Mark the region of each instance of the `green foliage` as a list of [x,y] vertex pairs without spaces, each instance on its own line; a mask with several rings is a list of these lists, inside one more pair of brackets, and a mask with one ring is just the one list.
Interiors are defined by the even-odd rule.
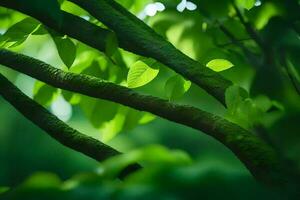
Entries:
[[262,95],[257,97],[253,99],[249,98],[247,91],[236,85],[235,85],[228,88],[225,95],[226,101],[226,105],[228,108],[226,115],[226,118],[231,121],[238,124],[246,129],[250,129],[256,127],[254,126],[262,125],[265,117],[269,114],[268,112],[273,108],[276,110],[283,110],[282,106],[276,101],[272,101],[267,97]]
[[191,82],[189,81],[187,81],[182,77],[178,75],[173,75],[175,76],[170,77],[167,81],[165,85],[165,90],[166,96],[167,96],[169,100],[174,100],[179,98],[185,94],[189,89],[191,85]]
[[58,93],[58,89],[48,85],[39,81],[38,80],[35,84],[33,92],[34,97],[33,95],[34,100],[41,104],[42,105],[47,106],[51,105],[52,101],[56,98]]
[[230,61],[223,59],[216,59],[209,61],[206,66],[211,69],[217,72],[223,71],[229,69],[234,66]]
[[118,156],[112,158],[107,160],[101,164],[99,170],[102,176],[106,177],[110,177],[110,178],[118,176],[120,172],[128,166],[135,163],[139,163],[146,167],[146,166],[159,167],[163,165],[164,167],[180,165],[186,165],[191,163],[190,157],[185,153],[179,150],[175,151],[171,151],[166,148],[162,146],[157,145],[148,146],[137,150],[134,150],[128,153]]
[[65,36],[62,37],[58,36],[53,36],[53,39],[56,45],[58,53],[60,57],[66,66],[69,68],[71,67],[75,59],[76,55],[76,47],[74,43],[69,37]]
[[113,119],[116,114],[118,110],[118,106],[117,104],[101,100],[98,100],[87,97],[82,97],[80,103],[80,105],[85,114],[88,118],[94,127],[99,128],[103,125],[103,123],[107,122]]
[[39,22],[33,19],[28,17],[20,21],[9,27],[7,31],[2,35],[0,37],[0,46],[1,44],[3,45],[8,44],[9,47],[13,47],[21,44],[26,41],[26,40],[30,35],[35,33],[40,25]]
[[240,5],[242,7],[247,9],[248,10],[249,10],[254,7],[256,0],[237,0],[238,5]]
[[135,88],[143,86],[147,84],[153,80],[158,74],[159,73],[159,69],[155,68],[155,61],[149,61],[149,64],[143,61],[139,60],[130,67],[127,78],[127,84],[129,88]]
[[[11,10],[0,9],[0,45],[5,48],[9,47],[57,66],[61,64],[59,57],[71,72],[99,77],[104,80],[132,88],[138,88],[139,92],[167,98],[172,102],[186,94],[183,102],[220,115],[224,114],[225,118],[249,130],[262,126],[282,154],[286,154],[299,165],[299,99],[290,78],[300,87],[299,68],[300,64],[299,53],[299,0],[279,1],[261,1],[261,6],[255,6],[255,0],[236,0],[237,5],[244,17],[266,43],[268,49],[275,54],[271,56],[273,63],[266,63],[263,51],[249,34],[236,15],[231,0],[193,0],[198,7],[195,11],[176,12],[176,7],[180,1],[163,0],[166,10],[153,17],[146,17],[145,22],[182,52],[224,76],[236,84],[226,90],[226,110],[201,91],[191,87],[191,82],[162,66],[158,69],[158,62],[142,58],[118,48],[118,41],[114,34],[107,38],[107,49],[102,53],[66,36],[55,34],[33,19]],[[77,166],[87,166],[87,160],[74,159],[76,154],[68,154],[60,160],[51,161],[47,156],[47,166],[28,166],[28,159],[34,163],[44,163],[45,155],[50,156],[49,149],[53,150],[56,158],[55,149],[48,141],[43,143],[33,134],[28,141],[20,138],[22,145],[13,145],[14,148],[0,153],[10,156],[16,154],[14,160],[3,157],[4,163],[17,160],[23,168],[18,169],[18,174],[11,165],[4,166],[0,178],[7,177],[8,186],[20,185],[14,188],[0,187],[0,194],[8,195],[8,199],[179,199],[221,199],[228,195],[232,199],[285,199],[276,192],[262,188],[244,171],[244,167],[221,146],[188,130],[161,120],[148,124],[157,118],[153,115],[116,104],[57,89],[37,81],[33,90],[35,100],[48,108],[60,93],[72,106],[74,113],[70,124],[103,141],[123,152],[139,146],[143,148],[106,160],[97,168],[93,162],[92,167],[98,172],[79,174],[69,179],[69,174],[74,174],[78,171],[92,171]],[[86,11],[68,1],[58,0],[59,4],[54,0],[18,0],[18,2],[38,15],[49,16],[50,20],[59,24],[61,19],[59,7],[68,12],[82,17],[98,26],[105,27]],[[148,3],[154,3],[149,0],[118,0],[122,5],[137,16]],[[126,177],[121,181],[115,178],[123,169],[138,161],[144,168]],[[9,146],[11,141],[18,142],[15,127],[9,128],[10,120],[7,126],[0,127],[0,133],[13,133],[10,139],[0,146]],[[57,175],[46,173],[35,174],[19,185],[20,179],[38,169],[56,171],[65,181],[59,179]],[[159,143],[169,147],[184,149],[187,153],[158,146],[143,147],[148,143]],[[283,48],[287,53],[287,69],[280,63]],[[236,38],[235,42],[219,28],[222,24]],[[57,48],[50,49],[48,30]],[[0,103],[1,113],[5,122],[7,112]],[[192,162],[189,156],[201,158],[199,163]],[[14,78],[19,74],[9,72],[2,70]],[[30,156],[37,152],[41,152],[40,158]],[[27,146],[36,144],[33,152]],[[249,56],[239,45],[250,51]],[[25,88],[27,82],[17,83]],[[224,163],[216,160],[224,158]],[[27,145],[23,150],[23,141]],[[16,176],[18,180],[10,180]],[[52,55],[57,50],[58,55]]]

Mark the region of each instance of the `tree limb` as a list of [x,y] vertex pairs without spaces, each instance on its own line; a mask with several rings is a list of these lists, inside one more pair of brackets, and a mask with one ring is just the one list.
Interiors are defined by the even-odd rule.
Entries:
[[[114,1],[106,1],[102,0],[98,1],[90,0],[86,1],[76,0],[71,0],[84,8],[110,28],[115,31],[120,45],[124,49],[140,55],[153,58],[159,61],[185,77],[201,87],[225,105],[225,91],[232,83],[221,76],[221,75],[202,65],[198,62],[190,58],[177,49],[170,43],[165,40],[145,24],[121,6]],[[104,36],[109,35],[108,31],[99,27],[71,14],[62,11],[63,13],[63,21],[55,24],[44,15],[34,13],[15,3],[19,0],[1,0],[0,5],[9,8],[17,10],[33,17],[39,20],[45,25],[63,34],[66,34],[87,44],[102,51],[106,45]]]
[[[96,139],[81,133],[74,129],[69,126],[60,120],[46,109],[28,97],[24,94],[17,88],[5,77],[0,73],[0,95],[6,100],[25,117],[46,132],[50,136],[57,141],[63,145],[94,159],[99,162],[109,158],[121,154],[118,151]],[[141,168],[139,164],[133,164],[128,166],[120,172],[119,177],[121,179],[131,173]]]
[[60,143],[68,147],[84,154],[98,161],[102,161],[112,156],[118,155],[120,153],[118,151],[106,145],[98,140],[91,137],[85,135],[70,127],[66,124],[60,120],[46,109],[25,95],[2,75],[0,73],[0,92],[1,96],[5,99],[29,120],[49,134],[49,135]]
[[133,52],[144,56],[153,58],[164,64],[193,82],[205,90],[225,105],[225,91],[232,83],[217,73],[195,61],[187,56],[177,49],[170,43],[165,40],[152,29],[116,2],[112,0],[68,0],[78,5],[84,9],[115,32],[118,38],[121,47]]
[[112,31],[102,28],[83,19],[77,16],[61,10],[62,17],[62,21],[55,23],[51,20],[44,14],[35,13],[25,8],[21,5],[16,3],[18,0],[0,0],[0,6],[2,6],[16,10],[35,18],[48,27],[62,34],[65,34],[78,40],[90,46],[103,52],[106,48],[110,37],[114,36],[114,33]]
[[234,124],[222,118],[201,110],[194,107],[182,105],[178,105],[156,97],[139,94],[130,89],[90,76],[65,72],[33,58],[6,50],[0,48],[0,64],[2,64],[53,86],[63,89],[79,93],[93,97],[107,100],[122,104],[136,109],[149,112],[171,121],[185,125],[204,132],[213,137],[225,145],[240,159],[254,176],[259,180],[266,182],[274,182],[279,169],[279,165],[276,153],[265,143],[253,134]]

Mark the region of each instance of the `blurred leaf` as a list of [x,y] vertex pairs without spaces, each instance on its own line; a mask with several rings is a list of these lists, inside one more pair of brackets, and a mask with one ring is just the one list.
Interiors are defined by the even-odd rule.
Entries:
[[7,43],[12,42],[13,44],[11,45],[15,46],[19,45],[26,41],[26,40],[31,34],[35,32],[39,25],[39,22],[32,18],[28,17],[18,22],[10,27],[9,28],[4,34],[0,36],[0,43],[3,42]]
[[272,106],[272,101],[266,96],[261,95],[259,96],[258,96],[255,98],[254,99],[255,104],[264,112],[267,112]]
[[71,104],[74,105],[79,104],[81,99],[81,96],[78,94],[64,90],[62,92],[63,98]]
[[80,106],[83,111],[90,121],[95,128],[100,128],[104,123],[109,121],[113,119],[117,113],[118,109],[118,105],[115,103],[98,99],[82,96],[80,103]]
[[125,168],[131,164],[140,163],[144,166],[162,166],[166,167],[170,165],[176,166],[177,165],[183,165],[190,164],[192,161],[190,157],[184,152],[179,150],[170,150],[165,147],[158,145],[153,145],[145,147],[140,149],[134,150],[128,153],[110,158],[102,163],[100,167],[103,177],[115,177]]
[[246,91],[242,88],[237,85],[233,85],[228,88],[225,93],[225,99],[226,105],[230,110],[231,108],[235,109],[238,104],[249,96],[247,91]]
[[0,186],[0,195],[3,193],[7,192],[7,191],[11,188],[7,187]]
[[191,82],[189,81],[187,81],[182,77],[178,75],[176,75],[168,79],[165,85],[165,92],[169,100],[174,100],[179,98],[183,96],[189,89],[191,85]]
[[44,172],[40,172],[32,175],[22,184],[22,187],[31,188],[47,188],[56,187],[60,187],[61,183],[62,183],[60,179],[57,175],[50,173]]
[[55,43],[60,57],[66,66],[69,68],[71,67],[75,59],[76,55],[76,46],[72,40],[68,37],[66,36],[62,37],[54,36],[53,38]]
[[58,92],[58,89],[44,83],[39,81],[38,80],[35,84],[33,92],[34,97],[33,97],[35,101],[36,101],[40,104],[44,106],[49,106],[57,96]]
[[146,113],[140,118],[139,123],[140,124],[146,124],[156,119],[156,116],[150,113]]
[[247,9],[248,10],[249,10],[254,7],[256,0],[237,0],[238,5],[242,7]]
[[159,71],[160,70],[152,67],[151,67],[144,62],[142,61],[137,61],[137,62],[133,64],[134,65],[130,67],[127,78],[127,83],[129,88],[135,88],[143,86],[150,82],[158,75]]
[[231,68],[234,66],[230,61],[223,59],[216,59],[209,61],[206,66],[211,69],[217,72],[223,71]]

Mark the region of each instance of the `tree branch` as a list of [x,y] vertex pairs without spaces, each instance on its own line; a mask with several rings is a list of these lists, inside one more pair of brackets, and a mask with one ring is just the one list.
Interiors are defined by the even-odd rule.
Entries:
[[[121,47],[127,50],[140,55],[153,58],[159,61],[185,77],[201,87],[225,105],[225,91],[232,83],[217,73],[190,58],[178,50],[170,43],[165,40],[145,24],[117,3],[113,1],[96,1],[92,0],[86,1],[76,0],[72,0],[88,10],[92,14],[110,28],[115,31]],[[69,13],[63,12],[63,21],[61,26],[58,26],[59,23],[55,24],[43,15],[39,15],[30,11],[15,3],[18,0],[2,0],[0,3],[2,6],[14,9],[29,15],[39,20],[47,26],[63,34],[66,34],[87,44],[102,51],[105,46],[106,46],[104,41],[100,42],[106,39],[102,36],[107,34],[103,29]]]
[[155,97],[139,94],[127,88],[104,81],[94,77],[81,74],[68,73],[50,66],[45,63],[27,56],[0,49],[0,64],[2,64],[53,86],[63,89],[79,93],[93,97],[107,100],[122,104],[136,109],[149,112],[171,121],[185,125],[204,132],[218,140],[230,149],[245,165],[253,175],[259,180],[266,182],[274,182],[279,169],[279,163],[275,152],[265,143],[253,134],[226,120],[214,115],[193,107],[182,105],[178,105],[162,99]]
[[0,0],[0,6],[2,6],[16,10],[35,18],[48,27],[62,34],[65,34],[78,40],[90,46],[103,52],[106,48],[110,37],[114,36],[114,33],[112,31],[102,28],[83,19],[75,15],[68,13],[64,11],[61,11],[62,17],[62,21],[55,23],[51,20],[44,14],[35,13],[25,8],[20,4],[15,3],[19,0]]
[[[91,137],[83,134],[72,128],[60,120],[46,109],[25,95],[0,73],[0,95],[6,100],[25,117],[46,132],[50,136],[57,141],[63,145],[72,149],[98,161],[102,161],[109,158],[120,154],[118,151],[107,145],[98,140]],[[119,173],[119,178],[122,178],[135,171],[141,168],[139,164],[133,164],[128,166]]]
[[60,120],[46,109],[29,98],[24,94],[10,82],[2,75],[0,73],[0,92],[1,96],[5,99],[29,120],[49,134],[49,135],[60,143],[68,147],[84,154],[98,161],[102,161],[105,159],[119,154],[119,152],[114,149],[95,139],[91,137],[85,135],[81,133],[70,127],[66,124]]
[[164,64],[193,82],[205,90],[225,105],[225,91],[232,83],[217,73],[195,61],[187,56],[177,49],[170,43],[165,40],[148,26],[116,2],[112,0],[69,0],[72,2],[80,6],[115,32],[118,38],[121,47],[133,52],[147,57],[151,57]]
[[234,1],[235,0],[231,0],[233,7],[236,12],[237,16],[238,17],[240,21],[243,25],[248,33],[250,37],[254,38],[253,39],[257,44],[263,51],[266,51],[266,46],[264,42],[258,34],[254,29],[250,23],[245,20],[241,12]]

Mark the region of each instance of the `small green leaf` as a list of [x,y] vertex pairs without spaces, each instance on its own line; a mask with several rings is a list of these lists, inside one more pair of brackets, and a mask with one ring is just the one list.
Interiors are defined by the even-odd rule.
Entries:
[[145,113],[139,121],[139,124],[146,124],[150,122],[151,122],[156,119],[156,116],[150,113]]
[[60,57],[66,66],[69,68],[71,67],[76,57],[76,47],[73,41],[67,37],[58,37],[56,36],[53,38],[55,43]]
[[223,59],[215,59],[208,62],[206,66],[211,69],[217,72],[223,71],[228,69],[234,66],[230,61]]
[[254,98],[254,102],[258,108],[260,108],[263,112],[267,112],[272,106],[272,101],[266,96],[260,95],[262,96],[256,96],[258,97]]
[[143,86],[150,82],[158,75],[159,71],[159,69],[154,68],[147,65],[145,62],[141,61],[137,61],[137,62],[133,64],[133,65],[129,70],[127,77],[127,83],[129,88],[135,88]]
[[179,98],[183,96],[189,89],[191,85],[191,83],[190,81],[186,81],[185,79],[178,75],[175,75],[168,79],[168,80],[165,85],[165,90],[166,96],[167,96],[169,100],[174,100]]
[[256,2],[256,0],[237,0],[238,5],[239,5],[244,8],[248,10],[249,10],[254,7],[254,6]]
[[239,104],[241,102],[247,98],[249,97],[248,92],[239,86],[237,85],[233,85],[228,88],[227,89],[225,93],[225,102],[228,109],[235,109]]

